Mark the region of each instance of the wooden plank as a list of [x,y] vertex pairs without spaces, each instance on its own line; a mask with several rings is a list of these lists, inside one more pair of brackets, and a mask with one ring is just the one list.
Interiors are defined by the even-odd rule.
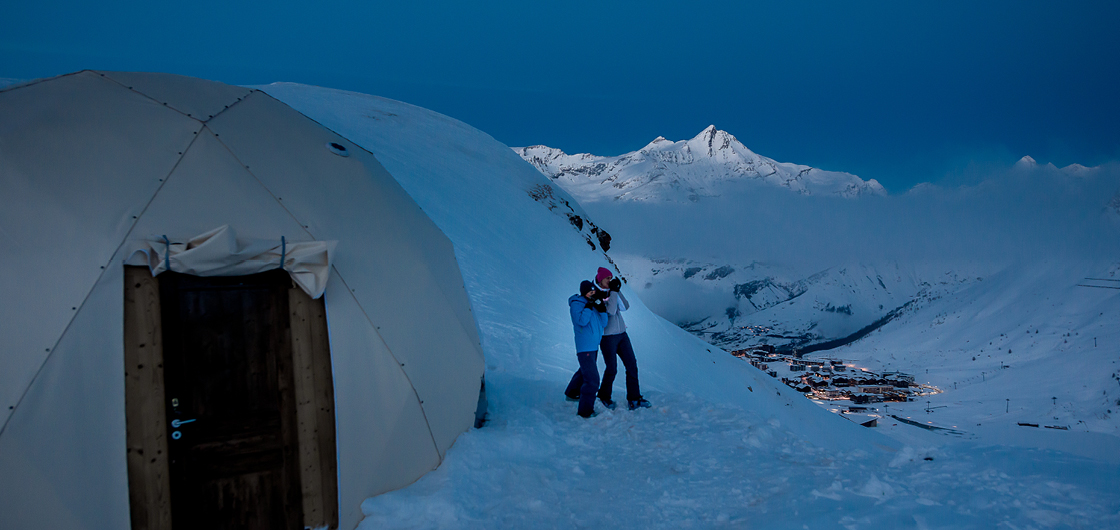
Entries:
[[297,421],[299,432],[299,459],[302,488],[302,498],[305,527],[316,528],[324,526],[324,510],[322,494],[322,479],[319,470],[321,458],[317,441],[318,419],[315,413],[314,370],[314,356],[311,332],[311,311],[310,304],[296,293],[303,293],[297,289],[289,290],[289,302],[293,363],[296,368],[295,379],[295,389],[297,408]]
[[171,526],[170,488],[165,404],[161,317],[158,283],[146,267],[125,267],[124,340],[127,460],[128,468],[131,523],[134,530],[169,530]]
[[[282,423],[283,454],[285,463],[283,471],[284,477],[282,483],[285,489],[288,507],[285,512],[287,528],[299,528],[303,518],[301,496],[301,476],[298,453],[300,446],[299,438],[297,396],[295,392],[295,381],[298,371],[293,362],[290,326],[290,309],[288,305],[290,296],[282,288],[273,291],[272,296],[274,303],[269,305],[271,349],[274,353],[281,399],[280,403]],[[284,284],[290,288],[291,282],[285,273]]]
[[322,477],[324,505],[326,512],[325,526],[332,528],[339,528],[338,511],[339,507],[338,491],[335,412],[335,401],[333,381],[333,365],[331,360],[326,311],[324,297],[311,301],[312,313],[311,325],[315,359],[314,365],[315,371],[316,404],[315,409],[318,416],[318,442],[321,461],[320,472]]
[[295,384],[299,433],[299,452],[303,499],[304,526],[310,528],[338,528],[337,474],[335,440],[333,383],[326,323],[326,315],[323,299],[313,300],[299,288],[289,290],[289,303],[292,340],[293,363],[296,367]]

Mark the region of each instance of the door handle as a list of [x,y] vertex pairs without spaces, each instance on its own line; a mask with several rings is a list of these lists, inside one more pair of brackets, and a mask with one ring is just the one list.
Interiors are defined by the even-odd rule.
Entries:
[[175,419],[171,421],[171,426],[174,428],[178,428],[182,425],[188,423],[196,421],[196,419],[183,420]]

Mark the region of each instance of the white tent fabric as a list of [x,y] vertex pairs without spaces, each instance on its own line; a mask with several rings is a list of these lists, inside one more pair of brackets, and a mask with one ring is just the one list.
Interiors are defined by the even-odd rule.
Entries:
[[[324,293],[334,381],[340,527],[354,528],[362,516],[360,505],[365,498],[409,484],[438,465],[458,434],[472,425],[484,365],[479,336],[451,242],[371,154],[262,92],[173,75],[85,71],[0,90],[0,281],[0,467],[0,528],[127,528],[129,524],[122,331],[124,266],[131,257],[161,273],[169,257],[173,271],[197,274],[245,274],[258,267],[275,268],[284,253],[284,266],[309,293]],[[350,154],[343,158],[326,147],[335,142]],[[173,244],[169,255],[163,235]]]
[[282,268],[288,272],[294,283],[314,299],[319,299],[326,287],[332,258],[337,241],[312,241],[287,244],[282,238],[280,242],[264,240],[248,240],[238,239],[234,230],[226,224],[215,229],[191,238],[184,243],[147,239],[147,248],[138,250],[145,258],[142,263],[136,263],[130,258],[129,264],[147,265],[154,277],[167,270],[197,276],[241,276]]

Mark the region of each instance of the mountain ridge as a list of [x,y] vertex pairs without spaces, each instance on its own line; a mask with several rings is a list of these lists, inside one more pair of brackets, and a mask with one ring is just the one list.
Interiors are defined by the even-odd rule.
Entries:
[[753,152],[730,133],[710,125],[689,140],[671,141],[659,136],[639,150],[612,157],[594,155],[589,153],[568,154],[559,149],[538,145],[512,149],[521,157],[582,201],[622,200],[643,201],[692,202],[723,195],[743,183],[759,183],[786,188],[803,195],[835,195],[848,198],[872,195],[886,196],[886,189],[874,179],[864,180],[850,173],[828,171],[799,164],[778,162]]

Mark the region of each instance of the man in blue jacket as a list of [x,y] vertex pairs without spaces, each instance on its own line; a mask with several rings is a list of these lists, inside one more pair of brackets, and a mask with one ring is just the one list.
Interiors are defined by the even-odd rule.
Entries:
[[594,415],[594,406],[600,381],[597,366],[597,354],[604,329],[608,321],[605,304],[596,296],[596,289],[593,283],[585,280],[580,285],[580,294],[571,296],[568,301],[574,332],[577,357],[580,368],[573,376],[564,394],[571,400],[579,399],[579,403],[577,412],[580,417],[588,418]]

